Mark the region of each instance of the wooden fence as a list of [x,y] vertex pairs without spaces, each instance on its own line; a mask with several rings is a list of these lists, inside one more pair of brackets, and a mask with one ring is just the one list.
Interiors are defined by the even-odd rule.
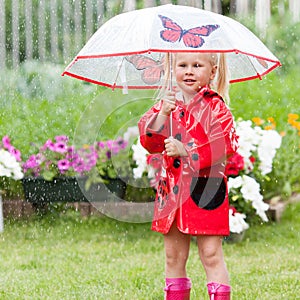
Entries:
[[[24,60],[36,59],[58,63],[68,63],[71,59],[80,49],[103,22],[115,14],[140,8],[153,6],[170,3],[182,5],[189,5],[223,14],[222,9],[225,3],[219,0],[99,0],[0,0],[0,68],[12,67],[16,67]],[[250,13],[255,13],[256,19],[256,24],[263,34],[271,14],[271,0],[231,0],[229,5],[227,0],[226,2],[230,9],[230,13],[240,15],[246,15]],[[299,21],[300,11],[300,0],[288,0],[288,7],[285,0],[279,0],[278,9],[284,15],[287,6],[292,13],[292,16],[295,22]]]

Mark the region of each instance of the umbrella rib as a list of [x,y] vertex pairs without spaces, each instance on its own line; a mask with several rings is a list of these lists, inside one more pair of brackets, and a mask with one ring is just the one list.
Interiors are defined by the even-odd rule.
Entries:
[[116,85],[117,78],[118,78],[123,64],[125,57],[123,57],[121,63],[120,62],[119,67],[115,78],[113,82],[112,88],[114,91],[114,89]]
[[261,81],[262,79],[262,77],[255,67],[253,63],[248,55],[246,55],[247,58],[250,63],[250,64],[256,73],[256,74]]

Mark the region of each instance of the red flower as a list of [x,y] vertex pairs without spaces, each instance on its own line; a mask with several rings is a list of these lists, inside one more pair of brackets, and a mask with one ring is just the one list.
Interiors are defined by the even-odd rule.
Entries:
[[228,208],[232,210],[232,215],[236,215],[234,214],[237,213],[237,211],[235,207],[233,206],[231,206]]
[[225,169],[225,175],[227,176],[234,175],[232,176],[236,176],[238,175],[240,171],[244,169],[244,159],[240,154],[236,153],[228,159],[227,162]]
[[254,164],[256,160],[257,159],[253,156],[249,156],[251,157],[249,158],[251,163]]

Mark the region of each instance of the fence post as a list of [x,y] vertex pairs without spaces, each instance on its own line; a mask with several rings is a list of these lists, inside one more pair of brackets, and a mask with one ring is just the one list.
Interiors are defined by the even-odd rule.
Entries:
[[70,51],[70,38],[71,34],[70,27],[70,5],[69,1],[63,1],[62,6],[63,17],[62,20],[62,25],[63,45],[63,59],[65,63],[68,61],[69,61]]
[[0,192],[0,233],[3,232],[4,228],[3,213],[3,206],[2,199],[1,190]]
[[46,12],[45,11],[46,9],[45,0],[41,0],[39,1],[38,10],[38,35],[38,46],[39,52],[38,50],[39,55],[39,59],[42,61],[45,61],[46,55],[46,39],[45,35],[46,35],[45,15]]
[[235,3],[235,13],[240,16],[244,17],[248,15],[249,11],[249,1],[247,0],[236,0]]
[[33,57],[33,41],[32,22],[32,0],[25,0],[24,12],[25,18],[25,39],[26,59],[32,59]]
[[156,1],[154,0],[144,0],[144,6],[145,8],[152,7],[156,6]]
[[20,49],[19,24],[19,0],[12,0],[12,65],[14,68],[18,66],[20,61],[19,52],[20,54]]
[[256,27],[259,29],[261,38],[264,38],[266,34],[266,29],[268,21],[269,21],[271,12],[270,11],[270,0],[256,0],[255,13],[255,19]]
[[292,19],[295,23],[300,21],[300,4],[299,0],[289,0],[289,9],[292,15]]
[[76,53],[79,52],[79,51],[82,46],[82,28],[81,23],[82,17],[82,13],[81,9],[82,9],[81,1],[79,0],[74,0],[74,15],[75,33],[75,39],[74,43],[75,47],[75,51]]
[[5,18],[5,0],[0,0],[0,66],[1,70],[5,69],[6,65],[6,54],[7,56],[6,49],[5,45],[6,43],[6,36],[5,31],[6,33]]
[[91,1],[86,1],[85,7],[86,6],[85,14],[86,20],[85,27],[85,39],[86,41],[92,36],[93,32],[93,26],[94,22],[93,17],[93,2]]
[[136,9],[136,1],[134,0],[124,0],[123,12],[126,12],[131,11]]
[[51,58],[54,60],[52,61],[58,62],[59,58],[58,57],[58,28],[57,9],[57,0],[51,0],[50,3],[50,32],[51,38],[50,36],[51,43],[50,47],[51,51]]

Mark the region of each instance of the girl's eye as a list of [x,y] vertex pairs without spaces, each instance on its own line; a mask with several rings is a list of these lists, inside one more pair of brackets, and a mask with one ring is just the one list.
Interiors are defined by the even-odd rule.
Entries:
[[179,64],[179,67],[186,67],[186,64]]
[[201,65],[197,63],[197,64],[194,65],[195,68],[197,68],[201,67]]

